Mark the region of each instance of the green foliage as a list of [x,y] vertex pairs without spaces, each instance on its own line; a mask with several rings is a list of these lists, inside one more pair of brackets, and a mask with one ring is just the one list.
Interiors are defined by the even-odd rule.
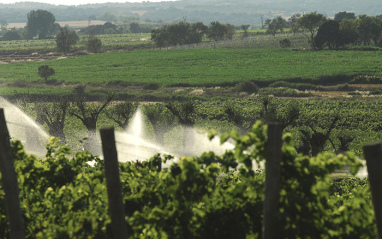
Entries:
[[[141,84],[156,83],[162,86],[180,84],[213,86],[239,82],[244,80],[265,81],[280,79],[300,78],[307,81],[323,77],[330,77],[337,74],[345,75],[360,74],[381,74],[380,66],[382,62],[379,52],[367,51],[319,51],[315,52],[293,51],[282,49],[184,49],[180,50],[167,50],[166,52],[151,50],[120,52],[112,52],[57,60],[49,62],[49,65],[57,71],[55,77],[65,83],[82,83],[103,84],[106,80],[115,81],[119,80],[124,83],[134,83]],[[16,79],[21,79],[27,82],[38,81],[38,76],[32,74],[42,63],[34,62],[0,65],[0,73],[4,82],[12,82]],[[328,78],[327,82],[333,84],[333,78]],[[192,73],[189,72],[192,66]]]
[[335,14],[334,19],[336,21],[341,21],[345,19],[356,19],[355,13],[354,12],[350,12],[342,11],[344,12],[339,12]]
[[207,37],[214,40],[214,41],[218,41],[228,39],[232,39],[233,36],[235,31],[234,26],[229,24],[222,24],[216,21],[212,22],[211,22],[207,32]]
[[85,44],[87,51],[94,53],[98,53],[100,50],[102,46],[102,42],[100,38],[97,37],[93,34],[91,34]]
[[30,39],[37,35],[39,39],[44,39],[47,35],[52,34],[54,33],[55,27],[55,17],[51,12],[44,10],[38,9],[40,10],[32,10],[32,11],[28,13],[27,18],[28,18],[26,28],[25,30],[27,39]]
[[73,30],[71,30],[67,27],[62,27],[64,28],[60,28],[60,29],[56,36],[56,44],[58,51],[65,53],[69,52],[72,46],[76,44],[79,40],[79,38],[75,31]]
[[311,12],[311,13],[303,15],[300,19],[299,17],[299,25],[300,25],[302,29],[304,29],[308,31],[310,35],[306,35],[307,39],[311,46],[311,49],[315,49],[315,46],[314,37],[317,30],[326,20],[326,19],[323,15],[316,12]]
[[50,67],[47,65],[43,65],[38,67],[38,75],[42,78],[44,78],[47,83],[48,76],[49,77],[55,75],[55,73],[54,69]]
[[171,46],[176,45],[192,44],[197,43],[201,43],[203,37],[206,32],[207,28],[203,23],[199,22],[190,24],[185,22],[180,22],[176,24],[166,25],[159,29],[154,29],[151,34],[151,38],[155,43],[157,47]]
[[7,31],[4,33],[1,39],[3,40],[1,41],[7,41],[20,40],[21,38],[20,34],[17,32],[15,28],[14,29]]
[[381,77],[377,76],[369,75],[359,75],[355,77],[349,82],[352,84],[381,84],[382,82],[382,81]]
[[[171,156],[157,154],[147,161],[119,163],[125,213],[129,235],[133,238],[241,238],[262,236],[262,227],[264,191],[264,173],[258,166],[264,162],[267,127],[258,121],[247,134],[241,136],[235,131],[223,134],[220,138],[221,142],[229,140],[235,143],[235,148],[221,155],[217,155],[212,152],[206,152],[198,157],[184,157],[172,162],[170,167],[158,171],[159,164],[174,160]],[[73,156],[69,148],[60,144],[57,139],[52,138],[47,146],[46,158],[42,159],[26,154],[20,141],[13,141],[12,145],[20,192],[21,206],[26,228],[27,238],[112,238],[107,203],[107,192],[102,160],[85,152],[78,153]],[[327,153],[312,158],[296,154],[290,133],[283,136],[281,172],[281,192],[279,204],[279,217],[282,223],[281,233],[284,238],[329,238],[333,237],[342,238],[371,238],[376,237],[376,224],[367,180],[361,180],[356,178],[333,182],[329,177],[331,173],[348,166],[351,174],[355,174],[361,164],[351,152],[337,156]],[[7,238],[5,211],[3,197],[0,197],[0,220],[1,224],[0,237]],[[216,137],[216,132],[210,132],[210,138]]]
[[283,17],[279,16],[275,18],[271,20],[272,19],[267,19],[265,23],[266,26],[267,24],[267,33],[268,33],[274,36],[278,31],[282,32],[284,27],[285,27],[287,23],[285,19]]
[[249,94],[255,93],[259,90],[258,86],[251,81],[243,81],[239,83],[238,83],[234,86],[234,90],[238,92],[242,92],[251,93]]
[[289,39],[285,38],[279,41],[281,47],[284,48],[290,48],[292,45],[291,41]]

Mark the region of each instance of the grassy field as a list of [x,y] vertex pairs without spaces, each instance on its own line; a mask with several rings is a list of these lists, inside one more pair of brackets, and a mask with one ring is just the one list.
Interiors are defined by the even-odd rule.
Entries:
[[320,76],[339,74],[353,74],[360,73],[376,75],[381,75],[382,69],[382,59],[379,52],[353,51],[294,51],[285,49],[273,50],[231,49],[192,49],[188,50],[147,50],[124,52],[113,52],[62,59],[44,62],[17,63],[0,65],[0,79],[3,83],[19,81],[26,82],[44,82],[37,75],[38,66],[46,64],[55,69],[56,75],[50,78],[67,83],[102,84],[110,82],[122,82],[138,84],[145,83],[159,83],[160,85],[181,84],[199,85],[212,84],[218,85],[227,82],[238,82],[244,80],[272,80],[298,77],[305,78],[316,78]]

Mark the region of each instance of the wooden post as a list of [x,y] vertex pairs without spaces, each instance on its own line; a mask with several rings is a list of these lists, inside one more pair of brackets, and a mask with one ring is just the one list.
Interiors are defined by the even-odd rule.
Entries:
[[266,149],[265,180],[265,197],[263,207],[264,207],[263,230],[263,239],[277,239],[281,238],[280,234],[281,226],[279,220],[279,211],[280,177],[281,166],[280,165],[281,160],[282,134],[282,128],[280,124],[270,123],[268,126],[268,140],[266,145]]
[[2,176],[2,185],[5,193],[5,197],[6,211],[10,226],[9,234],[11,239],[21,239],[25,238],[24,226],[21,209],[20,210],[19,194],[19,190],[14,165],[14,161],[10,144],[10,138],[5,119],[4,110],[0,108],[0,168]]
[[122,195],[122,188],[120,180],[118,162],[118,157],[115,142],[114,127],[104,128],[100,130],[104,160],[105,167],[105,171],[107,187],[108,198],[109,212],[111,218],[112,226],[113,238],[122,239],[128,238],[127,227],[125,219],[125,213]]
[[373,144],[368,144],[363,147],[366,161],[369,180],[372,196],[374,208],[377,224],[378,233],[379,237],[377,238],[382,238],[382,173],[381,175],[382,169],[382,143],[371,143]]

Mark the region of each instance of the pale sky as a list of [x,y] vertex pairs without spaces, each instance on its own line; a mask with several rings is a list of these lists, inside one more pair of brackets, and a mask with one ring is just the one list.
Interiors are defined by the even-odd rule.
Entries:
[[[0,3],[9,4],[9,3],[24,2],[37,2],[53,4],[58,5],[78,5],[85,4],[98,3],[117,2],[121,3],[132,2],[142,2],[142,0],[49,0],[28,0],[24,1],[16,0],[0,0]],[[170,1],[176,1],[174,0],[149,0],[149,2],[153,2]]]

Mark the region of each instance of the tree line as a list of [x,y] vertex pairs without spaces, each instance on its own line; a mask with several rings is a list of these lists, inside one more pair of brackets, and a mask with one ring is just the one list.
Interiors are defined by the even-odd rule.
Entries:
[[172,45],[181,45],[188,44],[201,43],[204,37],[216,41],[228,39],[232,39],[232,38],[235,33],[235,29],[234,25],[228,24],[222,24],[216,21],[210,23],[209,27],[200,22],[192,23],[180,22],[176,24],[166,25],[159,29],[153,30],[151,34],[151,38],[155,43],[157,47],[164,47]]
[[371,45],[382,46],[382,15],[374,16],[360,15],[357,17],[354,13],[344,11],[336,14],[333,20],[332,19],[328,19],[320,13],[314,12],[302,15],[297,13],[292,16],[287,20],[279,16],[273,19],[266,19],[265,26],[267,29],[267,33],[274,35],[279,32],[283,32],[285,28],[289,28],[294,34],[300,31],[305,35],[312,49],[320,49],[327,47],[330,49],[336,49],[350,45]]

